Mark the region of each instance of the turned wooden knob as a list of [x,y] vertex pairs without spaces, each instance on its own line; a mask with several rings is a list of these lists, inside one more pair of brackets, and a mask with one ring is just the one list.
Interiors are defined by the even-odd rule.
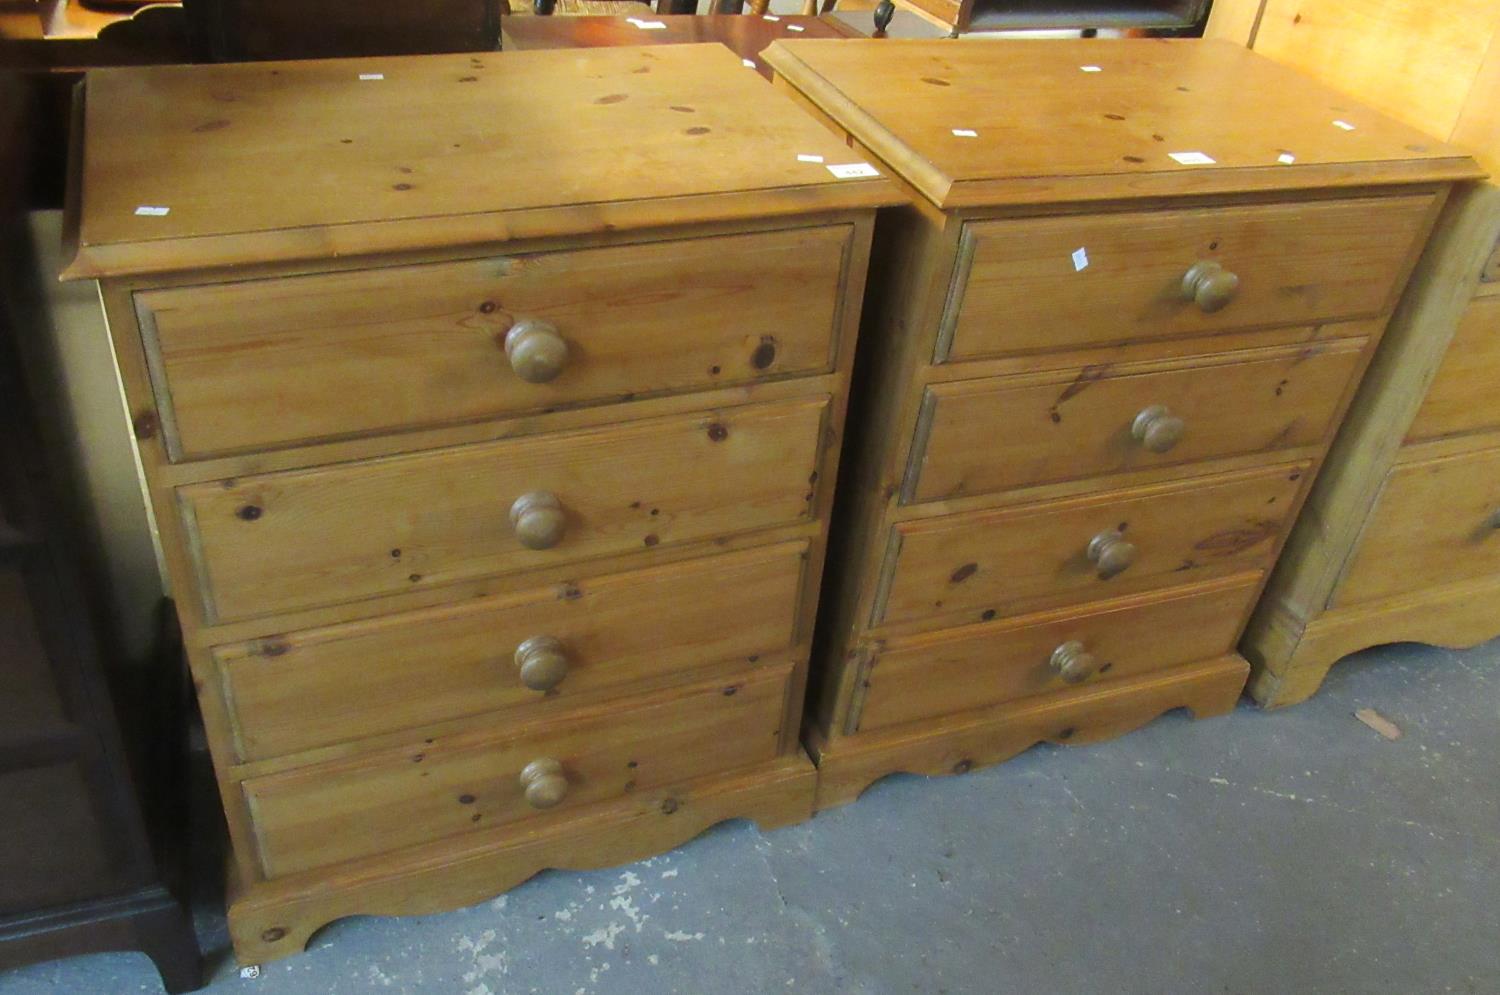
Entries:
[[1079,641],[1068,641],[1056,647],[1051,654],[1050,663],[1051,668],[1066,684],[1076,684],[1084,682],[1095,675],[1098,671],[1100,663],[1095,656],[1087,651],[1083,643]]
[[1172,449],[1181,439],[1185,430],[1185,423],[1182,418],[1172,415],[1167,407],[1162,405],[1151,405],[1139,412],[1132,423],[1132,436],[1146,449],[1155,453],[1165,453]]
[[568,345],[553,324],[537,319],[522,319],[512,326],[505,335],[504,347],[512,369],[519,378],[530,383],[545,383],[557,377],[566,366],[569,356]]
[[1087,548],[1088,559],[1095,565],[1099,579],[1108,580],[1121,573],[1134,563],[1137,553],[1137,547],[1126,540],[1121,532],[1113,528],[1099,533],[1091,539]]
[[1235,296],[1239,285],[1239,278],[1216,261],[1202,260],[1193,265],[1184,275],[1181,288],[1182,298],[1188,301],[1194,301],[1204,313],[1212,313],[1221,309],[1231,302]]
[[561,683],[568,673],[569,661],[561,642],[553,636],[542,635],[526,639],[517,647],[514,656],[521,683],[528,689],[542,692],[549,691]]
[[510,518],[516,538],[527,548],[540,550],[553,547],[563,538],[566,522],[566,517],[559,499],[551,492],[539,491],[525,494],[515,500],[510,509]]
[[568,782],[560,761],[550,758],[540,758],[532,761],[522,770],[519,779],[527,803],[533,808],[542,809],[553,807],[562,801],[567,794]]

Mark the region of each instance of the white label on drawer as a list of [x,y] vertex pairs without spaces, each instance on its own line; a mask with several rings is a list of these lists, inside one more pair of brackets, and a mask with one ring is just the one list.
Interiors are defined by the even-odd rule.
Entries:
[[763,14],[763,19],[767,21],[776,22],[781,19],[779,16],[771,14]]
[[881,174],[867,162],[856,163],[827,165],[826,167],[833,176],[840,179],[871,177],[877,177]]
[[1277,162],[1281,164],[1292,164],[1296,161],[1294,155],[1288,152],[1283,152],[1277,156]]
[[1089,265],[1089,261],[1085,247],[1081,247],[1073,251],[1071,258],[1076,272],[1083,270]]
[[747,68],[756,69],[756,62],[751,59],[742,59],[742,65]]
[[1085,65],[1080,66],[1080,70],[1085,73],[1095,73],[1102,72],[1102,67],[1095,65]]
[[978,131],[971,129],[954,128],[950,130],[955,137],[978,138]]
[[801,32],[805,31],[805,26],[794,24],[789,24],[786,29],[793,32]]
[[626,19],[640,30],[664,30],[667,26],[665,22],[661,21],[650,21],[633,18]]
[[799,154],[796,159],[800,162],[815,163],[820,164],[824,163],[825,159],[821,155],[805,154]]
[[1199,151],[1169,153],[1169,157],[1181,165],[1209,165],[1217,163],[1213,158]]
[[362,81],[377,81],[384,80],[385,76],[381,73],[361,73],[358,78]]
[[167,216],[170,212],[170,207],[142,205],[135,208],[134,214],[138,216],[160,217]]
[[1355,125],[1342,120],[1333,120],[1332,122],[1333,126],[1345,131],[1351,131],[1355,130]]

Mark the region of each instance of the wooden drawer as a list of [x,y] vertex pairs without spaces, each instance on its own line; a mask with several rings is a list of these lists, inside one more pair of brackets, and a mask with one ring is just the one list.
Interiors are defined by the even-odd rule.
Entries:
[[1500,381],[1500,296],[1478,297],[1466,308],[1436,376],[1408,432],[1408,439],[1416,440],[1485,429],[1500,426],[1500,398],[1494,389]]
[[[210,618],[232,619],[389,593],[492,573],[549,566],[808,519],[816,487],[808,483],[815,472],[827,397],[748,406],[291,472],[265,474],[181,487],[177,494],[196,558],[205,610]],[[518,497],[553,494],[561,506],[562,535],[551,548],[527,548],[519,539],[510,514]]]
[[1359,545],[1334,595],[1335,608],[1500,572],[1500,449],[1485,450],[1398,465],[1391,471],[1361,534]]
[[[242,760],[255,760],[439,721],[552,699],[565,700],[729,659],[754,660],[792,645],[806,544],[797,542],[499,597],[215,648],[214,652]],[[525,643],[565,658],[561,679],[551,688],[542,651],[529,658],[528,687],[519,671],[517,651]]]
[[[425,426],[830,369],[850,225],[822,227],[151,291],[135,295],[169,452],[176,459],[416,426]],[[549,322],[566,347],[566,363],[550,382],[527,382],[512,369],[504,346],[507,330],[524,318]]]
[[[1306,463],[1101,494],[1078,499],[961,514],[898,524],[885,567],[889,579],[874,622],[895,623],[954,615],[972,619],[1011,615],[1024,607],[1087,601],[1267,567],[1301,483]],[[1087,553],[1094,539],[1116,532],[1135,548],[1133,563],[1106,579]]]
[[[973,222],[965,227],[952,291],[940,331],[936,361],[963,360],[1008,353],[1066,349],[1266,325],[1295,325],[1378,314],[1392,306],[1415,238],[1423,233],[1434,199],[1427,194],[1389,197]],[[1240,278],[1236,297],[1219,311],[1208,313],[1180,293],[1186,271],[1201,259],[1217,262]]]
[[1362,359],[1363,339],[1350,339],[1277,350],[1258,350],[1250,361],[1242,353],[1200,357],[1187,364],[1137,364],[1115,368],[1105,365],[1062,370],[1035,376],[951,382],[928,388],[903,491],[904,501],[928,501],[1225,456],[1292,449],[1320,444]]
[[[425,740],[408,747],[246,780],[241,787],[255,819],[263,873],[272,877],[473,831],[571,814],[586,806],[771,759],[778,754],[788,670],[780,667],[748,671],[732,678],[674,689],[648,700],[604,705],[548,724],[507,730],[502,723],[483,723],[466,732]],[[558,761],[567,787],[561,802],[543,812],[528,803],[519,776],[538,759]]]
[[[1261,577],[1252,573],[1162,596],[1150,595],[1104,603],[1085,612],[1067,609],[1005,622],[974,625],[892,642],[876,653],[866,674],[864,703],[857,728],[868,731],[986,706],[1091,682],[1111,680],[1216,657],[1232,651]],[[1067,681],[1053,665],[1076,643],[1078,651],[1093,658],[1075,657]]]

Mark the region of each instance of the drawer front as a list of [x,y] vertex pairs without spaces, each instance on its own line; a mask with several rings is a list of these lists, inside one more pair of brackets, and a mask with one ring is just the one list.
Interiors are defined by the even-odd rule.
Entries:
[[1437,374],[1408,432],[1408,439],[1422,439],[1485,429],[1500,426],[1500,401],[1494,386],[1500,382],[1500,296],[1476,298],[1465,311]]
[[[175,458],[213,454],[723,385],[829,369],[850,226],[825,227],[142,292],[136,298],[169,448]],[[505,347],[508,329],[530,319],[515,360],[533,378],[555,368],[559,341],[566,354],[552,380],[532,383],[513,368]]]
[[1277,351],[1273,357],[1239,362],[1232,356],[1204,357],[1195,365],[1142,370],[1101,365],[1024,378],[952,382],[929,388],[904,491],[906,501],[929,501],[1213,458],[1317,445],[1324,439],[1350,379],[1361,365],[1363,338]]
[[464,716],[552,700],[565,700],[725,660],[753,660],[792,646],[805,543],[798,542],[646,570],[580,581],[521,595],[495,598],[215,648],[215,652],[242,760],[255,760]]
[[[806,520],[812,507],[814,474],[827,398],[822,397],[525,438],[302,471],[258,475],[178,489],[209,618],[230,619],[343,601],[500,572],[548,566]],[[521,535],[553,544],[543,549],[523,545]],[[527,512],[513,524],[513,509]]]
[[[1310,323],[1380,314],[1392,305],[1415,239],[1425,233],[1433,197],[1408,195],[1395,197],[977,222],[965,227],[952,298],[940,333],[937,360],[963,360],[1008,353],[1066,349],[1267,325]],[[1239,279],[1231,302],[1212,313],[1181,293],[1186,273],[1199,261],[1216,262]]]
[[[1019,609],[1100,599],[1266,567],[1275,548],[1305,471],[1306,464],[1095,495],[1081,499],[977,512],[900,524],[887,563],[890,579],[880,622],[893,623],[951,615],[983,618],[1012,615]],[[1090,559],[1090,546],[1103,555],[1098,563]]]
[[1218,656],[1232,651],[1261,577],[1253,573],[1166,597],[1137,598],[1113,602],[1088,612],[1060,611],[1008,622],[975,625],[894,643],[874,657],[867,675],[859,730],[870,731],[1091,683],[1123,678]]
[[1334,596],[1337,608],[1476,577],[1500,573],[1500,448],[1487,450],[1399,465],[1391,471],[1364,528],[1348,569]]
[[[425,741],[408,748],[246,780],[241,786],[253,815],[264,873],[272,877],[505,824],[531,822],[570,814],[583,807],[772,759],[778,750],[788,670],[783,667],[759,670],[728,680],[676,689],[658,702],[590,710],[547,725],[509,733],[480,730]],[[555,761],[558,781],[541,786],[562,799],[546,810],[533,807],[522,784],[521,773],[536,761]]]

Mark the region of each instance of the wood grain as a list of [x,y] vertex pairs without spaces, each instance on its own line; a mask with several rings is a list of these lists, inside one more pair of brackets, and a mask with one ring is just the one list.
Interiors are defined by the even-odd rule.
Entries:
[[[950,382],[929,387],[924,398],[927,440],[915,446],[904,489],[905,501],[947,499],[1057,481],[1109,475],[1129,470],[1170,466],[1244,453],[1273,453],[1321,444],[1330,431],[1343,387],[1361,364],[1366,341],[1354,338],[1298,348],[1222,354],[1166,363],[1102,364],[1028,377]],[[1166,453],[1152,452],[1131,434],[1136,415],[1152,404],[1164,406],[1187,425],[1182,439]]]
[[1500,297],[1476,297],[1464,311],[1430,387],[1406,434],[1408,442],[1500,427],[1500,406],[1494,401],[1495,385],[1500,382]]
[[[1009,204],[1362,186],[1474,178],[1481,173],[1463,153],[1351,101],[1338,92],[1231,44],[1198,40],[1121,40],[1106,47],[1069,39],[1038,46],[1021,39],[955,47],[945,41],[853,40],[776,41],[763,56],[773,67],[932,203],[944,209]],[[1212,164],[1181,166],[1169,153],[1203,152]],[[978,131],[979,140],[953,135],[954,128]],[[1286,151],[1297,157],[1292,166],[1277,162]],[[1331,124],[1335,118],[1355,126],[1348,132]],[[1082,65],[1098,65],[1100,72],[1080,72]]]
[[[489,573],[546,566],[810,519],[821,432],[829,401],[815,398],[458,448],[345,465],[185,486],[176,493],[198,556],[205,610],[210,618],[231,619],[438,584]],[[566,532],[554,549],[527,549],[518,542],[509,519],[511,504],[524,493],[555,493],[566,515]]]
[[[842,146],[717,44],[625,48],[95,70],[88,75],[82,180],[89,197],[78,208],[78,254],[70,274],[99,276],[496,242],[517,238],[867,207],[890,202],[892,193],[881,179],[836,179],[822,164],[798,161],[798,154],[822,154],[828,163],[846,162]],[[138,206],[168,207],[165,216],[136,215]]]
[[1485,449],[1477,452],[1398,464],[1390,473],[1361,533],[1361,537],[1329,607],[1339,607],[1500,572],[1500,454],[1500,449]]
[[[1028,219],[971,223],[964,233],[971,262],[958,276],[964,287],[939,347],[938,360],[955,361],[1014,352],[1089,346],[1275,324],[1301,324],[1378,314],[1393,306],[1397,282],[1432,208],[1429,196],[1410,196]],[[1201,259],[1215,260],[1240,278],[1236,299],[1221,310],[1208,314],[1180,295],[1184,273]],[[1083,269],[1073,254],[1084,252]]]
[[[874,622],[884,625],[955,618],[982,619],[987,611],[999,618],[1041,604],[1074,604],[1268,566],[1308,467],[1305,463],[1215,478],[1191,480],[1046,504],[898,524],[886,567],[892,579]],[[1116,528],[1139,550],[1136,562],[1114,578],[1102,579],[1085,554],[1092,536]]]
[[[586,578],[565,586],[489,598],[217,647],[213,653],[236,732],[239,759],[254,760],[508,708],[516,722],[661,678],[729,659],[752,662],[791,647],[807,543],[787,543],[642,571]],[[514,656],[518,644],[541,635],[559,639],[568,659],[567,674],[556,688],[543,694],[521,684]]]
[[857,716],[857,731],[868,732],[1037,695],[1066,691],[1068,687],[1049,664],[1054,649],[1074,640],[1099,661],[1100,673],[1086,683],[1104,684],[1231,653],[1261,578],[1257,573],[1184,589],[1092,604],[1083,610],[1068,608],[1039,615],[962,627],[928,635],[885,641],[874,651],[863,676],[862,706]]
[[[474,420],[830,370],[833,336],[851,231],[847,225],[490,258],[140,292],[136,297],[170,451],[175,459],[259,449],[350,435]],[[567,365],[550,383],[528,383],[512,372],[503,346],[507,330],[525,318],[551,323],[568,347]]]

